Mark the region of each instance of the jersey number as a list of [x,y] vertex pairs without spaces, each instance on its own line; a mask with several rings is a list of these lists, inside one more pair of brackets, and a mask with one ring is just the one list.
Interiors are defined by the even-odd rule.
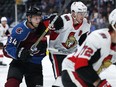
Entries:
[[80,55],[84,55],[85,56],[90,57],[93,52],[93,51],[90,47],[86,46],[84,46],[82,51],[81,51]]
[[9,42],[10,43],[11,43],[15,45],[17,44],[17,40],[12,38],[11,36]]

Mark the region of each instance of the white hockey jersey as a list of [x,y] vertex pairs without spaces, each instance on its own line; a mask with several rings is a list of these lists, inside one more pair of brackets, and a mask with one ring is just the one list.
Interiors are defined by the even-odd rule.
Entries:
[[9,27],[7,23],[5,27],[4,28],[2,24],[0,24],[0,42],[1,42],[5,45],[7,39],[7,35],[6,37],[5,33],[8,29]]
[[[100,49],[100,58],[97,58],[97,61],[96,59],[92,59],[95,61],[94,62],[92,65],[95,71],[99,71],[98,70],[102,64],[102,63],[106,57],[110,54],[116,54],[116,52],[112,51],[111,48],[111,37],[108,31],[108,29],[99,29],[101,30],[97,30],[93,32],[89,35],[85,41],[75,54],[72,54],[71,57],[66,56],[68,57],[64,59],[62,66],[62,70],[68,70],[75,71],[75,68],[78,68],[87,64],[80,63],[82,62],[80,61],[78,62],[77,59],[81,60],[82,59],[89,61],[91,60],[93,55],[94,55],[97,50]],[[114,56],[112,60],[111,58],[111,62],[114,62],[114,59],[116,62],[116,58]],[[77,66],[76,67],[77,62],[80,64]]]
[[72,14],[65,14],[60,17],[63,19],[64,26],[62,27],[63,28],[53,32],[55,33],[50,36],[51,37],[53,38],[51,39],[50,40],[50,49],[49,47],[50,52],[58,54],[62,54],[60,53],[66,54],[66,55],[75,51],[76,51],[78,45],[78,41],[82,34],[83,34],[90,31],[90,25],[84,17],[83,22],[83,23],[78,25],[75,27],[73,23],[73,19],[71,15]]

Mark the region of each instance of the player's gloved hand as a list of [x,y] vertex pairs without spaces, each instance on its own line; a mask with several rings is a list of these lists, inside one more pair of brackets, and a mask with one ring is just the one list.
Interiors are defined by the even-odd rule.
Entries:
[[38,56],[43,55],[47,54],[46,53],[47,44],[45,40],[45,43],[44,41],[40,41],[38,45],[37,46],[33,45],[32,46],[30,49],[31,52],[29,53],[32,55]]
[[30,50],[31,51],[30,54],[32,55],[37,54],[41,51],[34,45],[33,45]]
[[17,54],[18,59],[17,57],[17,59],[24,61],[22,62],[27,62],[31,59],[32,55],[30,54],[30,50],[24,49],[23,47],[19,49],[18,48]]
[[55,30],[54,24],[52,23],[54,20],[56,16],[58,19],[58,14],[56,13],[54,13],[49,16],[50,23],[48,27],[49,30]]
[[97,87],[111,87],[111,86],[106,80],[106,79],[102,80],[101,80],[98,85]]

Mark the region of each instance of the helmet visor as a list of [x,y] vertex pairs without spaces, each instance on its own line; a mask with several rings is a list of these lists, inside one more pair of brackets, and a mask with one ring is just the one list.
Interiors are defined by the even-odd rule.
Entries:
[[78,12],[75,14],[80,15],[84,17],[87,17],[88,16],[87,12]]

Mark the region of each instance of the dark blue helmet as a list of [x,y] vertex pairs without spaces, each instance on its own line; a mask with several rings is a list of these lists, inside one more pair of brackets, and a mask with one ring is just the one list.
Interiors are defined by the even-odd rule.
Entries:
[[27,10],[26,15],[27,16],[37,15],[41,16],[42,14],[42,12],[40,8],[36,7],[31,7]]

